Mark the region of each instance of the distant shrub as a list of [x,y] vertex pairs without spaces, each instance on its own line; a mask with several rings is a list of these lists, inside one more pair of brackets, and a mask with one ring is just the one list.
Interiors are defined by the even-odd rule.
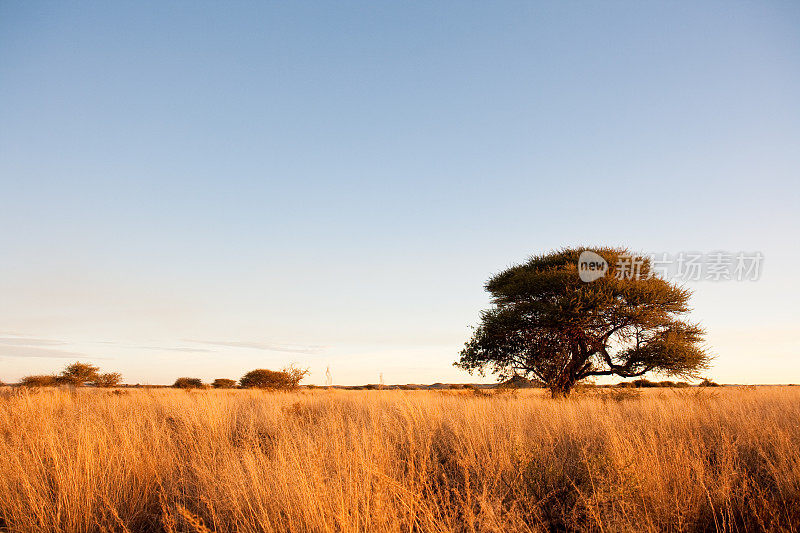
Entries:
[[65,367],[58,378],[59,382],[77,387],[82,386],[90,382],[95,382],[98,378],[99,367],[86,363],[82,363],[78,361]]
[[19,383],[21,386],[30,387],[40,387],[55,386],[59,384],[58,376],[52,375],[30,375],[22,378]]
[[228,389],[236,387],[236,381],[232,379],[218,378],[213,381],[212,386],[213,388],[222,389]]
[[173,385],[174,388],[189,389],[196,389],[203,388],[203,384],[201,378],[179,377]]
[[683,388],[690,387],[690,384],[686,382],[681,381],[677,382],[669,381],[662,381],[657,384],[662,387],[677,388]]
[[490,395],[489,393],[480,388],[473,384],[466,384],[464,388],[468,390],[472,391],[473,395],[480,397],[489,397]]
[[68,385],[76,387],[80,387],[87,384],[91,384],[97,387],[113,387],[119,385],[122,379],[122,375],[116,372],[100,374],[97,366],[79,361],[68,365],[57,375],[33,375],[22,378],[19,385],[31,387],[38,387],[62,385]]
[[511,389],[526,389],[540,386],[540,382],[535,382],[520,375],[516,374],[510,378],[505,381],[498,384],[498,388]]
[[690,387],[689,383],[681,381],[677,382],[665,380],[665,381],[654,382],[646,379],[638,379],[628,382],[620,382],[613,386],[620,388],[680,388]]
[[115,372],[111,373],[107,373],[99,374],[93,382],[96,387],[107,388],[115,387],[121,383],[122,379],[122,374]]
[[635,387],[623,387],[620,389],[611,388],[607,389],[598,388],[594,393],[594,397],[606,401],[622,402],[639,398],[642,393]]
[[721,386],[717,383],[708,378],[704,378],[700,384],[698,385],[701,387],[718,387]]
[[289,366],[279,371],[275,371],[266,369],[256,369],[249,372],[240,379],[240,385],[245,388],[282,389],[293,389],[297,387],[302,379],[308,374],[308,370],[298,368],[294,366]]

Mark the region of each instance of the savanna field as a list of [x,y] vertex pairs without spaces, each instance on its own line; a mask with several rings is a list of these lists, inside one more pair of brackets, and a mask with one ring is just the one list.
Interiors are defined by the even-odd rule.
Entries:
[[153,389],[141,390],[2,389],[0,395],[0,524],[2,531],[26,532],[359,531],[797,531],[800,525],[800,387],[727,387],[653,390],[582,389],[565,400],[552,400],[539,390],[500,392],[303,390],[288,392]]

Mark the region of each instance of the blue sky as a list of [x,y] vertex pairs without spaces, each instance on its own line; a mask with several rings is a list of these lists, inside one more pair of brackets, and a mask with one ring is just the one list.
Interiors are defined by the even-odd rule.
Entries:
[[800,6],[791,2],[403,3],[3,2],[0,6],[0,380],[13,381],[26,374],[54,371],[78,357],[124,373],[127,382],[168,383],[180,375],[235,378],[253,367],[275,368],[294,361],[311,369],[310,383],[323,383],[328,365],[336,383],[395,383],[475,380],[451,365],[488,299],[481,286],[489,275],[534,253],[571,245],[621,245],[645,252],[759,251],[764,254],[763,274],[757,282],[694,282],[694,318],[705,324],[716,361],[710,375],[725,382],[800,382],[797,334],[800,126]]

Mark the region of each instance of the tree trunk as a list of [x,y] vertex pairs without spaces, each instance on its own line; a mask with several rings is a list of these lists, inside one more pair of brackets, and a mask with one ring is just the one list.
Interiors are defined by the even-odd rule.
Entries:
[[574,385],[574,381],[570,379],[562,379],[550,384],[550,390],[552,399],[557,399],[564,398],[568,397]]

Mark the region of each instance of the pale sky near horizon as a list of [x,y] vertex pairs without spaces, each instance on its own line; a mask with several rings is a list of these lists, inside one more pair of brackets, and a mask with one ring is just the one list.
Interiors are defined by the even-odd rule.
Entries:
[[312,369],[307,383],[323,384],[327,365],[336,383],[417,383],[479,381],[451,365],[489,299],[481,286],[491,274],[534,254],[565,246],[618,245],[645,252],[761,252],[764,258],[759,281],[694,281],[693,318],[704,324],[715,363],[708,375],[721,382],[800,383],[798,286],[800,214],[800,4],[789,2],[440,2],[432,3],[332,2],[3,2],[0,6],[0,380],[11,382],[27,374],[53,372],[77,358],[123,374],[128,383],[170,383],[178,376],[237,378],[252,367],[278,368],[292,361]]

